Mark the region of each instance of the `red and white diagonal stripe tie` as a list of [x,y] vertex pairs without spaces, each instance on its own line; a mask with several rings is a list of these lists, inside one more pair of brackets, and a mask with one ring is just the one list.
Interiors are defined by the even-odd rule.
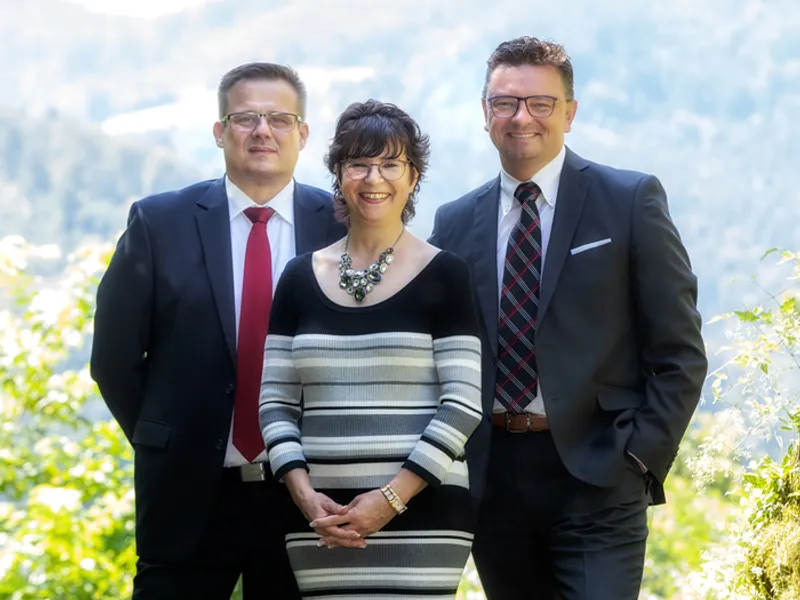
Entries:
[[497,375],[496,380],[496,398],[512,413],[522,413],[527,405],[534,400],[537,394],[538,379],[534,341],[534,332],[537,316],[542,265],[540,216],[535,202],[542,192],[534,182],[525,182],[516,187],[515,196],[522,206],[520,219],[510,236],[505,261],[499,310]]

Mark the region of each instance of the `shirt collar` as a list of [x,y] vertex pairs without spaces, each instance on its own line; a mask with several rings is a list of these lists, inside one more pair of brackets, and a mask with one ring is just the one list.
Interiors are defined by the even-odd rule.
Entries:
[[[566,154],[566,146],[563,146],[557,156],[541,169],[529,180],[537,184],[542,192],[541,196],[551,207],[555,206],[558,188]],[[514,178],[501,168],[500,174],[501,182],[501,201],[504,212],[508,211],[511,207],[516,189],[522,182]]]
[[[273,209],[278,216],[293,226],[294,208],[293,204],[295,183],[293,178],[289,183],[274,197],[266,205]],[[247,208],[255,206],[259,206],[254,202],[237,186],[226,175],[225,180],[225,186],[228,199],[230,220],[232,221]]]

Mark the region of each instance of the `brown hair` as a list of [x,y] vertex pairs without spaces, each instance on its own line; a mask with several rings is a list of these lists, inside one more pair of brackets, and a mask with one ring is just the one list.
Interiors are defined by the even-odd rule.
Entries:
[[415,214],[415,199],[428,166],[430,151],[429,137],[422,133],[417,122],[404,111],[393,104],[370,99],[365,102],[350,104],[337,120],[334,136],[324,161],[333,178],[334,207],[337,218],[344,223],[349,225],[348,207],[341,193],[339,181],[342,175],[342,163],[350,158],[365,157],[378,157],[388,150],[388,158],[399,158],[404,152],[410,163],[409,178],[413,175],[414,168],[418,176],[416,184],[402,211],[403,222],[407,224]]
[[483,92],[483,98],[486,99],[490,77],[495,69],[501,66],[520,66],[524,65],[543,66],[553,66],[559,71],[566,93],[566,100],[570,101],[574,99],[574,75],[571,60],[563,46],[554,42],[542,40],[529,36],[524,36],[510,40],[502,42],[492,53],[487,61],[487,67]]
[[218,97],[219,115],[221,119],[227,113],[228,103],[228,93],[233,86],[242,81],[265,80],[283,80],[293,87],[297,94],[299,107],[299,116],[305,116],[307,94],[305,86],[295,71],[290,67],[273,63],[255,62],[241,65],[227,72],[222,78],[218,87]]

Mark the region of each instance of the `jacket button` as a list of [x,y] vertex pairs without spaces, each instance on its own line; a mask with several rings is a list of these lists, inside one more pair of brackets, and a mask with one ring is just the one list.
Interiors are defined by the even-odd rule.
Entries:
[[226,387],[225,391],[228,395],[232,394],[235,388],[234,384],[228,384]]
[[225,445],[223,440],[222,439],[218,439],[215,445],[215,448],[218,450],[222,450],[224,446]]

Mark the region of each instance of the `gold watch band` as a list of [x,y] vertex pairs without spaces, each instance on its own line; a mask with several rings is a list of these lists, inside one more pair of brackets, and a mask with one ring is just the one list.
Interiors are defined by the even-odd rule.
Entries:
[[388,483],[379,489],[397,514],[401,514],[407,510],[407,506],[400,498],[392,487]]

